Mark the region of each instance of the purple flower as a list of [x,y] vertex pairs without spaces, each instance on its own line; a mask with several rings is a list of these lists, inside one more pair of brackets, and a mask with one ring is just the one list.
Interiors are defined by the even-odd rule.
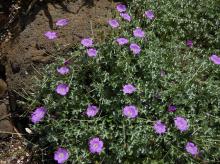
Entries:
[[59,148],[57,149],[59,150],[55,151],[54,156],[54,161],[55,159],[58,163],[59,164],[63,164],[67,159],[68,161],[69,155],[69,154],[67,150],[63,148]]
[[138,38],[143,38],[145,34],[145,33],[141,28],[137,28],[133,31],[133,35]]
[[58,68],[57,67],[57,72],[62,75],[64,75],[68,74],[70,70],[69,67],[65,66],[63,66]]
[[124,38],[117,38],[117,40],[115,41],[117,41],[119,45],[124,45],[128,43],[128,39]]
[[117,20],[113,19],[108,21],[109,25],[113,28],[115,28],[119,27],[119,24]]
[[103,145],[104,145],[102,140],[100,138],[96,137],[89,140],[89,148],[90,152],[94,154],[95,153],[100,154],[103,149]]
[[187,40],[186,43],[187,46],[191,48],[193,47],[193,41],[191,40]]
[[81,44],[86,47],[90,47],[93,46],[93,40],[90,38],[86,38],[81,40]]
[[70,64],[70,60],[65,60],[64,63],[64,65],[66,65]]
[[129,118],[136,118],[138,114],[138,109],[133,105],[128,105],[130,106],[125,106],[123,109],[123,115]]
[[66,84],[59,84],[56,88],[56,93],[62,96],[65,96],[69,91],[69,86]]
[[157,122],[155,123],[153,129],[154,127],[155,132],[159,134],[164,134],[166,131],[166,125],[161,122],[161,120],[157,120],[159,121],[155,121]]
[[130,45],[130,49],[133,53],[134,55],[138,55],[139,54],[141,50],[140,46],[136,45],[138,44],[132,43]]
[[145,11],[145,16],[149,19],[151,20],[154,19],[155,15],[154,17],[154,12],[152,10],[149,10]]
[[126,94],[131,94],[136,91],[136,88],[131,84],[127,84],[123,86],[123,92]]
[[121,12],[125,12],[126,10],[126,6],[122,4],[118,4],[116,7],[117,11]]
[[210,58],[211,61],[215,64],[220,65],[220,57],[215,54],[212,54]]
[[60,19],[56,22],[56,26],[62,27],[63,26],[67,25],[69,21],[67,20],[69,19]]
[[199,152],[197,147],[194,143],[190,142],[187,142],[186,146],[185,147],[186,151],[192,155],[197,155]]
[[169,105],[168,108],[168,112],[175,112],[176,110],[176,106],[172,105]]
[[57,38],[57,33],[56,32],[48,31],[49,32],[45,32],[44,34],[48,39],[52,40]]
[[97,50],[94,48],[89,48],[88,50],[87,48],[87,53],[89,57],[96,57],[97,55]]
[[130,22],[132,18],[131,17],[128,13],[120,13],[120,16],[125,20],[129,22]]
[[36,109],[31,115],[31,121],[35,124],[41,121],[44,117],[47,111],[46,108],[42,107],[40,107],[36,108]]
[[185,118],[181,117],[176,117],[174,120],[175,125],[177,128],[178,129],[182,132],[188,130],[189,126],[187,120]]
[[99,112],[99,108],[97,106],[93,105],[88,105],[86,112],[86,115],[89,117],[93,117]]

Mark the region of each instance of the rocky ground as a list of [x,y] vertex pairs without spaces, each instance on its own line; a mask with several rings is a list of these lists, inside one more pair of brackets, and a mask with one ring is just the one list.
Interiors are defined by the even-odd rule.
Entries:
[[[38,2],[31,9],[28,15],[19,17],[18,23],[16,25],[17,30],[9,32],[7,32],[5,39],[0,45],[0,163],[27,163],[31,158],[31,153],[27,147],[27,141],[25,137],[27,134],[24,130],[27,125],[25,121],[19,123],[21,115],[21,111],[17,106],[17,98],[25,98],[24,95],[30,91],[34,91],[32,86],[33,78],[38,70],[47,64],[52,62],[55,60],[57,52],[61,54],[78,43],[81,38],[97,36],[101,39],[106,36],[106,25],[107,19],[111,17],[111,12],[115,5],[113,2],[106,0],[74,0],[67,3],[62,1],[51,3]],[[43,35],[45,31],[55,31],[59,33],[58,39],[54,41],[47,40]],[[69,19],[69,24],[62,28],[55,27],[56,19],[65,18]]]

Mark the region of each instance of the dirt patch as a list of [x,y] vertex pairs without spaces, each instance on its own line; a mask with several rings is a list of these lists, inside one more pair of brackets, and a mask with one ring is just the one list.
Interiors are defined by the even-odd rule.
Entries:
[[[40,3],[36,6],[28,17],[22,19],[20,24],[25,24],[25,28],[17,37],[10,41],[2,43],[1,51],[2,55],[7,57],[6,71],[7,79],[9,90],[14,90],[27,89],[31,86],[30,79],[30,75],[32,75],[34,65],[37,69],[39,63],[43,63],[46,64],[52,61],[54,56],[58,49],[62,51],[62,50],[67,49],[72,46],[76,43],[78,43],[81,38],[99,34],[105,34],[105,28],[107,19],[112,14],[110,14],[113,7],[113,3],[107,0],[91,1],[77,0],[77,1],[68,3],[66,7],[64,4],[54,4],[50,3],[46,4]],[[54,41],[50,41],[45,38],[43,34],[47,31],[52,31],[50,30],[58,32],[59,37]],[[69,24],[63,28],[59,28],[55,27],[56,20],[61,18],[65,18],[69,19]]]
[[10,121],[9,116],[10,118],[10,115],[7,110],[7,107],[5,103],[1,103],[0,106],[0,139],[3,139],[8,137],[9,135],[10,134],[14,132],[14,128]]
[[0,164],[25,164],[30,163],[31,158],[31,154],[30,153],[27,149],[27,147],[19,137],[13,136],[12,137],[6,140],[2,140],[0,143]]

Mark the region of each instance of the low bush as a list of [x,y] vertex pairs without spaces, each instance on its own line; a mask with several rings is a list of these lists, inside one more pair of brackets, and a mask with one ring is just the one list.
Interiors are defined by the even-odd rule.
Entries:
[[220,130],[219,110],[220,106],[220,65],[219,48],[219,6],[217,1],[209,0],[187,1],[167,1],[133,0],[127,9],[120,5],[117,6],[116,18],[108,21],[108,25],[112,32],[103,43],[95,43],[95,38],[89,38],[83,39],[78,47],[59,58],[52,64],[47,66],[43,78],[38,81],[39,91],[30,96],[32,108],[37,108],[32,115],[33,129],[36,134],[40,136],[39,145],[43,147],[50,145],[49,153],[54,154],[54,158],[59,164],[67,160],[77,163],[103,162],[108,163],[133,163],[147,163],[152,162],[170,163],[179,162],[183,163],[198,162],[215,162],[220,160],[220,142],[219,138]]

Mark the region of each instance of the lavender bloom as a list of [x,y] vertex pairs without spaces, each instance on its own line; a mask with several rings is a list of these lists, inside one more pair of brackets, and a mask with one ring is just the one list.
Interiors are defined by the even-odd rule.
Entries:
[[35,124],[39,122],[44,118],[47,111],[46,108],[42,107],[40,107],[36,108],[36,109],[31,115],[31,121]]
[[133,43],[131,44],[130,45],[130,49],[133,53],[134,55],[138,55],[139,54],[141,50],[140,46],[136,45],[138,44]]
[[123,86],[123,92],[126,94],[131,94],[136,91],[136,88],[131,84],[127,84]]
[[121,12],[125,12],[126,10],[126,6],[122,4],[118,4],[116,7],[117,11]]
[[119,27],[119,24],[117,20],[113,19],[108,21],[109,25],[113,28],[115,28]]
[[220,65],[220,57],[215,54],[212,54],[210,58],[211,61],[215,64]]
[[57,149],[59,150],[55,151],[54,156],[54,161],[55,159],[58,163],[59,164],[63,164],[67,159],[68,161],[69,155],[69,154],[67,150],[63,148],[59,148]]
[[70,64],[70,60],[65,60],[64,63],[64,65],[66,65]]
[[168,108],[168,112],[175,112],[176,110],[176,106],[172,105],[169,105]]
[[154,12],[152,10],[149,10],[145,11],[145,16],[149,19],[151,20],[154,19],[155,15],[154,17]]
[[68,24],[69,20],[68,22],[68,19],[60,19],[56,22],[56,26],[62,27]]
[[181,117],[176,117],[174,120],[175,125],[177,128],[178,129],[182,132],[188,130],[189,126],[187,120],[185,118]]
[[57,72],[62,75],[64,75],[68,74],[70,70],[69,67],[65,66],[61,66],[63,67],[57,68]]
[[45,33],[44,32],[44,37],[45,35],[48,39],[52,40],[57,38],[57,33],[55,32],[49,31]]
[[131,17],[128,13],[120,13],[120,16],[125,20],[129,22],[130,22],[132,18]]
[[119,45],[124,45],[128,43],[128,39],[124,38],[117,38],[117,40],[115,41],[117,41]]
[[187,142],[186,146],[185,147],[186,151],[192,155],[197,155],[199,152],[197,147],[194,143],[190,142]]
[[81,40],[81,44],[86,47],[90,47],[93,46],[93,42],[91,38],[86,38]]
[[133,105],[128,105],[130,106],[125,106],[123,109],[123,115],[129,118],[136,118],[138,114],[138,109]]
[[166,131],[166,125],[161,122],[161,120],[158,120],[154,125],[154,127],[153,127],[156,133],[159,134],[164,134]]
[[93,105],[88,105],[86,112],[86,115],[89,117],[93,117],[99,112],[99,108],[97,106]]
[[59,84],[56,88],[56,93],[62,96],[65,96],[69,91],[69,86],[66,84]]
[[91,48],[87,49],[87,55],[90,57],[96,57],[97,55],[97,50],[94,48]]
[[187,40],[186,43],[187,46],[191,48],[193,47],[193,41],[191,40]]
[[90,138],[89,144],[89,148],[90,152],[94,154],[95,153],[100,154],[103,149],[103,145],[104,145],[102,140],[100,138],[96,137],[91,139]]
[[138,38],[143,38],[145,34],[145,33],[141,28],[137,28],[133,31],[133,35]]

